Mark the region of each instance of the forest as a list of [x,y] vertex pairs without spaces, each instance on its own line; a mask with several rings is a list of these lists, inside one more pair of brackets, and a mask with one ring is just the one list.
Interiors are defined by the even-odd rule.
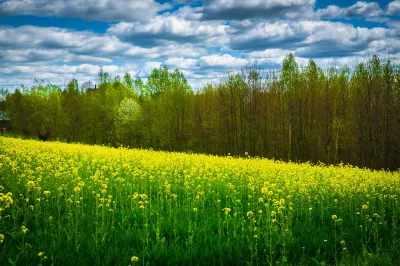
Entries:
[[298,65],[293,55],[289,54],[283,61],[282,69],[272,72],[256,67],[249,67],[226,75],[219,84],[208,85],[202,89],[194,91],[180,70],[171,71],[164,66],[153,70],[147,80],[135,79],[127,72],[123,77],[113,77],[101,70],[96,79],[96,85],[86,83],[80,86],[75,78],[64,87],[37,81],[31,88],[23,87],[12,92],[2,91],[2,108],[10,122],[10,130],[28,138],[113,146],[224,155],[260,157],[286,161],[331,164],[349,164],[360,167],[396,170],[400,167],[400,71],[398,65],[375,56],[351,68],[338,69],[334,68],[320,69],[312,59],[304,68]]

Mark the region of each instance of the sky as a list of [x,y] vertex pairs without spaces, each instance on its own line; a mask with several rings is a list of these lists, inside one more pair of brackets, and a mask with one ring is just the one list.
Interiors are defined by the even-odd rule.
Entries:
[[95,77],[101,68],[113,76],[129,73],[134,77],[147,78],[153,68],[165,65],[169,68],[181,70],[193,88],[200,88],[208,83],[217,84],[228,72],[249,66],[255,66],[265,69],[279,69],[285,56],[290,53],[294,54],[300,66],[305,66],[311,58],[322,68],[353,66],[373,54],[397,60],[400,49],[400,0],[363,1],[341,0],[334,1],[324,0],[168,0],[0,0],[0,87],[12,89],[21,85],[30,86],[36,79],[63,85],[75,77],[81,84],[87,81],[95,82]]

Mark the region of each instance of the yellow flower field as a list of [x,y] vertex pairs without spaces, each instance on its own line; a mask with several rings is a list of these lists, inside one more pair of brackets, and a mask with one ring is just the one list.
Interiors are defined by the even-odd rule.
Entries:
[[400,265],[400,173],[360,169],[347,166],[314,166],[307,164],[286,163],[256,158],[238,158],[140,150],[117,149],[99,146],[0,138],[0,264],[33,265],[154,265],[335,265],[373,265],[379,263],[383,265]]

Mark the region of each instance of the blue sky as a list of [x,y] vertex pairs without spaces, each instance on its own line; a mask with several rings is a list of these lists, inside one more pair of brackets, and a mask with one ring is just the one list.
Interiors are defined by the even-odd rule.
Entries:
[[373,54],[398,60],[400,48],[400,0],[388,1],[270,0],[207,0],[199,1],[177,0],[27,0],[0,0],[0,87],[13,88],[22,84],[30,86],[35,78],[63,85],[74,77],[81,83],[88,81],[94,82],[96,73],[102,68],[114,76],[128,72],[135,77],[146,78],[153,68],[165,64],[171,69],[180,68],[194,88],[200,88],[209,82],[216,83],[227,73],[253,64],[266,69],[278,69],[285,55],[293,52],[300,65],[305,65],[309,59],[314,59],[321,67],[338,66],[352,66]]

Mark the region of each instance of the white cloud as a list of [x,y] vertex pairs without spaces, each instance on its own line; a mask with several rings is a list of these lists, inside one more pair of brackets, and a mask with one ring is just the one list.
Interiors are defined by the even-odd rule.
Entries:
[[235,0],[216,0],[212,1],[208,1],[202,11],[202,19],[208,19],[239,20],[249,18],[257,18],[255,17],[270,19],[286,17],[292,18],[295,17],[305,17],[311,15],[315,4],[315,0],[255,0],[251,1]]
[[122,77],[125,72],[136,73],[139,69],[133,65],[124,65],[120,66],[111,64],[102,66],[89,64],[71,65],[39,65],[33,64],[31,65],[16,65],[4,67],[0,67],[0,82],[1,86],[7,86],[16,87],[22,84],[29,86],[33,84],[34,78],[41,80],[45,80],[53,83],[63,85],[68,83],[71,79],[76,78],[80,84],[87,81],[95,82],[95,77],[101,68],[112,76],[118,75]]
[[391,20],[387,22],[387,25],[392,28],[397,29],[399,32],[400,30],[400,21],[397,21]]
[[374,2],[370,2],[358,1],[353,5],[348,7],[342,8],[335,5],[330,5],[326,8],[317,10],[316,15],[323,18],[349,18],[364,17],[362,18],[369,17],[375,17],[383,15],[383,11],[380,7],[378,3]]
[[205,54],[206,50],[203,48],[199,48],[189,44],[171,44],[163,46],[158,46],[147,48],[136,46],[129,49],[124,53],[124,55],[133,57],[138,58],[142,58],[153,59],[169,57],[169,56],[173,57],[183,56],[192,57],[196,57]]
[[[234,50],[240,50],[249,51],[271,49],[283,49],[295,51],[299,56],[312,57],[339,57],[369,53],[392,53],[398,51],[396,47],[397,34],[395,30],[382,28],[366,28],[354,27],[353,25],[338,22],[320,21],[280,21],[273,23],[258,23],[249,28],[245,31],[240,31],[239,34],[231,34],[230,48]],[[384,40],[386,44],[377,46],[373,43],[379,40]]]
[[23,49],[17,50],[9,49],[0,50],[0,58],[3,62],[12,63],[21,63],[44,62],[51,62],[74,63],[78,63],[83,62],[87,63],[102,64],[110,63],[113,61],[108,58],[103,58],[94,56],[84,55],[76,55],[69,52],[65,50],[41,49]]
[[56,0],[52,1],[40,0],[5,0],[0,2],[0,16],[24,15],[45,16],[65,17],[72,18],[79,18],[85,20],[112,21],[143,21],[154,16],[160,11],[171,7],[171,4],[161,4],[152,0],[120,0],[116,1],[112,0]]
[[204,67],[215,67],[234,68],[238,68],[243,67],[249,64],[249,62],[247,59],[234,57],[228,54],[223,54],[225,55],[215,55],[203,56],[199,58],[198,65]]
[[175,12],[172,14],[180,18],[182,18],[188,20],[200,20],[202,16],[202,13],[203,7],[196,7],[186,6],[182,6]]
[[178,57],[172,57],[174,58],[169,58],[163,63],[167,66],[171,68],[186,69],[191,68],[196,66],[196,64],[198,61],[197,59]]
[[155,68],[159,68],[162,64],[163,63],[159,62],[150,61],[145,63],[137,74],[138,77],[145,77],[149,76],[153,69]]
[[259,51],[255,51],[243,54],[247,57],[245,58],[278,58],[283,57],[294,51],[289,50],[279,49],[265,49],[267,50]]
[[[76,77],[81,82],[94,79],[100,68],[114,76],[130,72],[132,76],[146,78],[154,68],[164,64],[171,69],[179,68],[193,87],[201,87],[209,82],[216,83],[228,72],[252,65],[270,69],[278,69],[285,56],[290,52],[294,53],[300,65],[307,65],[309,58],[314,58],[320,67],[353,65],[370,54],[391,55],[400,52],[399,23],[389,16],[399,15],[400,1],[396,0],[381,8],[378,3],[360,1],[348,7],[329,6],[323,9],[314,10],[316,0],[203,0],[203,5],[196,7],[186,5],[181,7],[176,11],[169,9],[173,4],[193,4],[187,0],[173,0],[172,4],[161,5],[154,0],[123,0],[119,1],[103,0],[56,0],[52,1],[38,0],[0,0],[0,16],[8,16],[26,14],[37,16],[52,16],[118,22],[110,25],[105,34],[54,27],[22,26],[18,27],[0,26],[0,86],[16,86],[20,84],[31,84],[34,78],[44,79],[62,83]],[[386,24],[391,28],[370,28],[356,27],[351,24],[353,18],[361,18],[365,21],[379,21]],[[346,18],[349,23],[326,21],[333,18]]]
[[400,16],[400,0],[397,0],[393,1],[388,4],[386,13],[389,15],[394,16]]
[[[0,47],[3,51],[0,55],[6,50],[13,51],[10,53],[26,53],[30,51],[31,58],[30,61],[40,61],[53,60],[57,59],[62,62],[70,62],[85,63],[89,62],[98,63],[102,62],[109,63],[103,58],[109,58],[107,60],[141,58],[153,58],[179,56],[198,56],[206,52],[203,48],[194,49],[190,44],[170,44],[166,46],[155,46],[147,48],[133,45],[122,41],[115,36],[106,34],[106,35],[97,34],[87,31],[77,31],[52,27],[22,26],[20,27],[6,27],[0,28]],[[51,54],[55,55],[51,59]],[[11,38],[8,36],[16,36]]]
[[216,22],[203,22],[183,19],[176,16],[171,15],[169,16],[157,16],[145,22],[134,22],[130,23],[122,22],[112,26],[107,31],[108,33],[117,36],[122,40],[141,46],[153,46],[157,44],[168,42],[194,43],[198,43],[214,45],[220,44],[224,39],[226,25]]

